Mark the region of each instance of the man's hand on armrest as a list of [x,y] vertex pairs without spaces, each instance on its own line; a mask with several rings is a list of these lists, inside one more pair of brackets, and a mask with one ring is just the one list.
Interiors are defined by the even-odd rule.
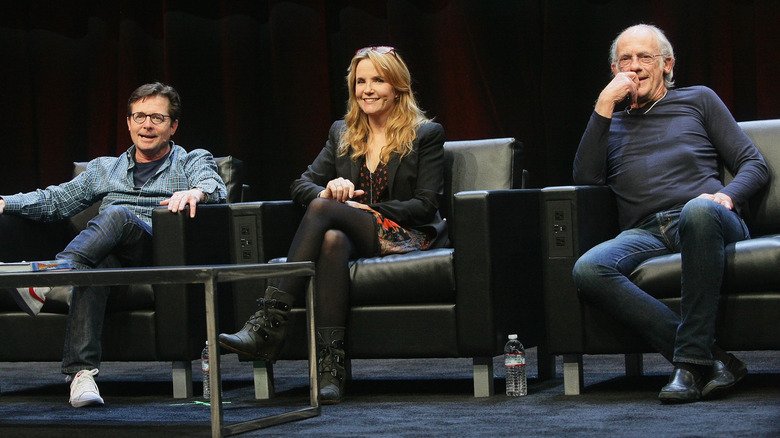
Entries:
[[167,205],[169,212],[176,213],[184,209],[188,204],[190,207],[190,216],[191,218],[195,217],[196,211],[196,205],[200,202],[206,199],[205,193],[199,189],[195,188],[190,190],[176,192],[168,199],[161,201],[160,205]]

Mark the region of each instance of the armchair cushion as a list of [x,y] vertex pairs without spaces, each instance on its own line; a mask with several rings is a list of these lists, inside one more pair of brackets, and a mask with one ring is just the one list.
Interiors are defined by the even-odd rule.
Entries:
[[[453,267],[453,250],[449,248],[436,249],[377,257],[363,258],[350,262],[350,305],[357,306],[407,305],[437,302],[454,302],[455,282]],[[277,258],[270,262],[285,262],[287,258]],[[399,287],[399,281],[403,283],[403,287]]]
[[[780,289],[780,278],[777,274],[777,268],[780,264],[780,235],[773,235],[737,242],[726,247],[726,271],[722,291],[723,295],[731,295]],[[672,298],[679,297],[681,293],[681,259],[678,253],[650,259],[639,265],[631,274],[629,278],[642,289],[657,298]]]
[[[411,253],[361,259],[352,264],[350,273],[351,277],[351,306],[377,305],[406,305],[437,302],[454,302],[455,282],[453,266],[453,250],[446,248],[417,251]],[[403,288],[398,284],[402,278]]]

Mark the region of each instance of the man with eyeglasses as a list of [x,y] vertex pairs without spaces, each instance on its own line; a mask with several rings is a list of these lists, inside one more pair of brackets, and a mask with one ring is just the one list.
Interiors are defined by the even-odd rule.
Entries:
[[[727,108],[712,90],[702,86],[674,89],[673,70],[675,60],[672,47],[662,31],[655,26],[637,25],[624,30],[613,42],[611,52],[613,80],[601,91],[574,159],[573,174],[575,184],[609,185],[616,196],[621,234],[588,250],[575,264],[573,275],[582,297],[633,329],[675,366],[668,384],[661,389],[658,397],[662,403],[684,403],[717,396],[729,389],[747,374],[747,367],[733,355],[719,348],[714,337],[720,289],[724,273],[725,245],[749,238],[748,230],[738,213],[742,205],[768,181],[767,168],[762,156],[737,124]],[[633,284],[627,277],[641,262],[655,256],[680,252],[682,261],[681,312],[677,313]],[[719,178],[719,161],[723,162],[736,177],[725,187]]]
[[[134,145],[119,157],[99,157],[89,162],[85,171],[69,182],[28,193],[0,197],[0,213],[14,214],[41,221],[53,221],[70,217],[102,199],[99,212],[56,258],[71,261],[75,269],[83,269],[147,265],[151,259],[152,210],[163,204],[174,214],[188,207],[190,216],[195,217],[197,203],[218,203],[226,200],[226,188],[211,154],[201,148],[188,152],[171,140],[178,127],[181,108],[178,92],[170,86],[159,83],[150,83],[137,88],[128,99],[127,127]],[[93,377],[98,373],[101,357],[100,337],[109,290],[105,287],[73,287],[63,356],[62,371],[71,382],[70,402],[74,408],[104,403]],[[22,309],[34,316],[40,312],[50,288],[20,288],[10,292]]]

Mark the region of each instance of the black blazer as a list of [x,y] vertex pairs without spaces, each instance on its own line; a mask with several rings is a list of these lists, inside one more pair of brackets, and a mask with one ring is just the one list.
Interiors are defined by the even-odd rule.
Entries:
[[[438,213],[439,201],[443,193],[444,131],[440,123],[428,122],[419,126],[412,151],[401,160],[397,154],[392,155],[387,165],[390,201],[369,204],[370,207],[402,226],[436,232],[433,236],[443,236],[446,228]],[[292,200],[305,207],[322,191],[330,180],[341,177],[356,183],[362,162],[355,162],[348,155],[338,156],[337,151],[341,131],[345,128],[345,121],[335,121],[331,127],[327,143],[314,161],[301,176],[292,183],[291,190]]]

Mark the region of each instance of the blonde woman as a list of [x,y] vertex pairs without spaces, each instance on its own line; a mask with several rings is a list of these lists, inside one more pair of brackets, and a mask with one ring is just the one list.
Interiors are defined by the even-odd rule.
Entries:
[[[316,280],[317,295],[316,310],[320,401],[325,404],[340,402],[344,394],[345,361],[344,338],[350,291],[348,263],[351,259],[428,249],[436,244],[444,225],[438,213],[438,201],[443,189],[443,154],[444,132],[442,126],[429,120],[419,108],[412,90],[409,69],[393,47],[375,46],[358,50],[350,63],[347,78],[349,97],[345,119],[332,124],[326,145],[315,160],[291,187],[293,200],[307,208],[288,252],[288,261],[315,261],[317,273]],[[285,337],[288,313],[292,305],[302,305],[305,285],[302,279],[283,279],[278,288],[269,287],[259,302],[260,308],[237,334],[220,334],[220,345],[232,351],[271,362],[277,359]]]

